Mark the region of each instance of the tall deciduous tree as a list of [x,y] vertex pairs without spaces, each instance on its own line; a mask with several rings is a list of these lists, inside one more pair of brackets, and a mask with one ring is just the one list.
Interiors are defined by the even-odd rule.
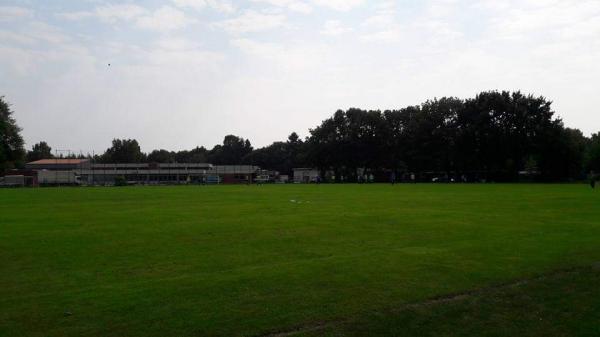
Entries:
[[600,132],[593,135],[589,141],[585,153],[585,169],[589,172],[593,171],[595,174],[600,175]]
[[136,163],[144,161],[146,158],[145,154],[141,152],[141,149],[136,139],[113,139],[111,147],[106,150],[101,159],[103,162],[120,163]]
[[23,164],[23,160],[25,155],[24,142],[20,132],[21,131],[12,115],[13,113],[8,103],[4,99],[4,97],[0,97],[0,171],[17,167]]
[[33,144],[32,150],[27,152],[27,161],[29,162],[38,160],[43,159],[47,159],[54,158],[51,147],[44,141],[42,141],[38,143],[34,145]]
[[562,121],[555,117],[550,102],[543,97],[527,96],[519,92],[492,91],[481,93],[470,99],[445,98],[430,100],[420,105],[384,112],[353,109],[339,111],[312,130],[305,149],[311,164],[321,169],[329,169],[347,176],[355,174],[357,167],[373,171],[392,170],[419,173],[423,176],[468,176],[472,179],[483,179],[499,181],[517,180],[528,164],[534,161],[536,166],[535,174],[542,180],[563,180],[581,177],[583,145],[586,140],[580,132],[564,128]]
[[253,149],[249,140],[233,135],[228,135],[224,137],[223,144],[215,146],[209,153],[209,159],[213,164],[226,165],[231,165],[240,164],[243,162],[243,158],[250,153]]
[[177,161],[175,160],[176,154],[173,152],[162,149],[160,150],[154,150],[148,154],[147,159],[148,162],[163,163],[171,163]]

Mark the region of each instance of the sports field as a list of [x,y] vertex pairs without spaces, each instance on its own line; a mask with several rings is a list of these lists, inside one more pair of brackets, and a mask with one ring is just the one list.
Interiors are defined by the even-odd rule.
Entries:
[[505,336],[600,335],[600,192],[583,185],[295,185],[8,189],[0,190],[0,336],[316,336],[443,336]]

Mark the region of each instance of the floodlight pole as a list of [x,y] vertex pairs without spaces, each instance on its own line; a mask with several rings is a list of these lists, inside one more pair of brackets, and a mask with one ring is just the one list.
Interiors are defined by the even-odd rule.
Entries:
[[92,150],[92,156],[90,168],[92,177],[92,183],[95,187],[95,179],[94,170],[95,156],[95,152],[96,151]]

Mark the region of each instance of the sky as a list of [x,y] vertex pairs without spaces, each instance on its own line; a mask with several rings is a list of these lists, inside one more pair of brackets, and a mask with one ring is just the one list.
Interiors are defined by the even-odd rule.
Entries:
[[182,150],[202,145],[211,148],[230,133],[249,139],[255,147],[286,139],[293,130],[302,137],[340,108],[397,109],[436,97],[452,96],[466,98],[485,90],[516,90],[547,97],[567,126],[581,129],[587,135],[600,131],[600,0],[380,0],[137,0],[19,0],[0,0],[0,96],[11,103],[28,148],[38,141],[46,141],[55,149],[86,153],[105,151],[113,138],[136,138],[145,152],[154,149]]

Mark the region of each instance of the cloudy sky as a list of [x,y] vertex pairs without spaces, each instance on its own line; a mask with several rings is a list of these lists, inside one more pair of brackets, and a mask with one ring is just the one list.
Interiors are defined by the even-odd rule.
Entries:
[[249,138],[256,147],[286,138],[292,130],[302,135],[340,108],[392,109],[419,103],[429,98],[447,96],[470,97],[482,90],[498,89],[519,90],[548,97],[567,125],[582,129],[586,135],[600,130],[600,0],[398,0],[394,1],[356,0],[130,0],[0,0],[0,92],[12,105],[29,147],[34,143],[45,139],[54,148],[86,152],[106,150],[112,138],[137,138],[146,152],[156,147],[174,150],[219,144],[226,133]]

